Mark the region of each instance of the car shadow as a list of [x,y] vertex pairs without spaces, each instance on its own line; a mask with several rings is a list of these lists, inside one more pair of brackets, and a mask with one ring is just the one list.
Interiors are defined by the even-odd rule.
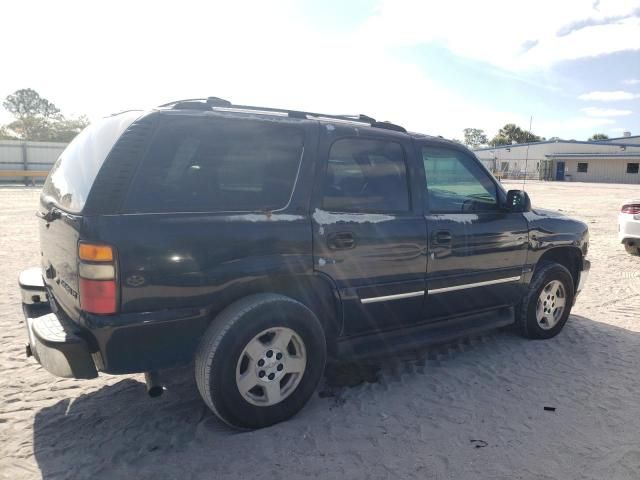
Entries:
[[[402,405],[403,388],[412,393],[414,403],[425,397],[424,410],[450,415],[445,395],[471,395],[480,402],[486,393],[480,387],[484,380],[494,391],[488,398],[505,406],[506,411],[530,407],[512,393],[526,377],[526,388],[534,392],[544,392],[552,382],[564,382],[557,370],[581,370],[617,359],[622,366],[629,362],[628,356],[640,346],[637,333],[574,315],[565,330],[551,342],[530,342],[505,329],[438,347],[404,353],[390,363],[388,359],[370,360],[363,364],[342,364],[329,368],[322,385],[304,410],[290,421],[260,431],[238,432],[227,427],[210,412],[200,398],[190,368],[178,369],[165,374],[167,389],[163,397],[152,399],[146,395],[144,384],[130,377],[72,399],[67,398],[37,412],[34,423],[34,454],[44,479],[71,478],[187,478],[216,477],[243,478],[249,476],[259,463],[263,469],[260,479],[271,473],[281,479],[285,472],[304,472],[306,462],[317,462],[329,445],[347,437],[354,415],[358,414],[358,426],[374,439],[380,436],[377,424],[380,415],[391,416],[412,423],[421,422],[421,414],[408,416]],[[594,368],[584,377],[571,378],[570,387],[579,392],[582,382],[607,382],[608,373]],[[519,355],[527,356],[518,368],[513,367],[513,358]],[[462,385],[459,378],[475,378],[474,382]],[[387,388],[393,382],[406,384],[398,389]],[[247,448],[255,458],[246,461]],[[438,389],[430,388],[431,380],[438,385]],[[444,448],[433,442],[432,449]],[[365,403],[368,397],[374,398],[373,403]],[[340,474],[329,470],[327,476]],[[421,441],[430,436],[421,433]],[[455,370],[457,376],[446,373]]]

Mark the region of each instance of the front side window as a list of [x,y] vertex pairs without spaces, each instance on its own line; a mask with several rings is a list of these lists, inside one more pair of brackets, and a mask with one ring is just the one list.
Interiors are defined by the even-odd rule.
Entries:
[[583,163],[581,162],[577,164],[577,172],[583,173],[587,173],[588,171],[588,163]]
[[410,206],[404,151],[400,144],[382,140],[355,138],[339,139],[332,145],[329,156],[324,188],[322,205],[325,210],[339,212],[361,212],[380,213],[407,212]]
[[465,213],[481,211],[494,211],[498,209],[497,192],[496,186],[489,176],[472,157],[462,151],[441,147],[422,147],[422,154],[427,184],[429,208],[432,213]]
[[231,118],[174,117],[168,119],[159,127],[136,175],[127,202],[127,210],[135,212],[206,212],[276,210],[286,206],[291,195],[301,158],[303,146],[303,131],[297,126],[243,119]]

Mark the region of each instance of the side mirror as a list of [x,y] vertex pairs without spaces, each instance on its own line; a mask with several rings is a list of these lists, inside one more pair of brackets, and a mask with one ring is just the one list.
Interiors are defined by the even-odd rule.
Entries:
[[516,213],[527,212],[531,210],[531,203],[530,199],[528,195],[525,191],[519,190],[509,190],[507,194],[505,207],[508,211]]

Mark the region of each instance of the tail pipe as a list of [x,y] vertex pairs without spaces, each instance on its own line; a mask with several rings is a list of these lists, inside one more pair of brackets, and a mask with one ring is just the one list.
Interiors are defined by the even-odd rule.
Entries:
[[160,383],[159,378],[158,372],[146,372],[144,373],[147,392],[150,397],[155,398],[161,396],[164,392],[164,386]]

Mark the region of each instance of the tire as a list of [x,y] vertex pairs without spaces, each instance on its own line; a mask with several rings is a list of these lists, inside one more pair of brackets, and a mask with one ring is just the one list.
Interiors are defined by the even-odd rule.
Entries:
[[625,242],[624,245],[626,252],[632,255],[636,256],[640,256],[640,249],[637,245],[628,243],[629,242]]
[[[235,428],[250,429],[266,427],[288,419],[294,415],[304,406],[315,390],[323,374],[326,361],[326,343],[324,331],[315,314],[303,304],[288,297],[276,294],[256,294],[244,298],[230,305],[215,318],[202,339],[195,357],[195,377],[198,389],[205,403],[222,421]],[[255,387],[248,388],[255,381]]]
[[[532,339],[547,339],[556,336],[563,328],[570,314],[574,299],[574,282],[571,274],[563,265],[552,262],[543,262],[536,270],[528,291],[520,306],[517,324],[518,329],[523,336]],[[564,301],[561,312],[559,305]],[[539,315],[545,317],[539,321]],[[557,289],[561,285],[561,292]]]

